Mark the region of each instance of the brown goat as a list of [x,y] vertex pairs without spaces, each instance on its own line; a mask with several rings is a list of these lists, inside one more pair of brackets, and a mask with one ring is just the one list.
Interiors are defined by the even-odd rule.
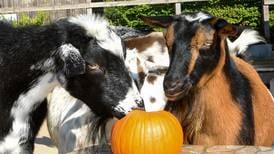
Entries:
[[164,87],[165,93],[170,101],[176,101],[167,104],[166,109],[174,113],[181,122],[185,135],[185,143],[196,144],[231,144],[254,145],[260,145],[271,146],[274,136],[274,103],[273,98],[255,70],[251,65],[240,59],[229,54],[226,37],[235,35],[237,28],[223,20],[203,12],[184,14],[178,16],[166,17],[145,17],[144,20],[148,23],[166,28],[168,29],[165,36],[170,55],[170,65],[164,80]]

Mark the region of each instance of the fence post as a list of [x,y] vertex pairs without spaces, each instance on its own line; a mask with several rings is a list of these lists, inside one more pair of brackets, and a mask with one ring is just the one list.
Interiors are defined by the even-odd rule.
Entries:
[[175,3],[175,13],[176,15],[181,14],[181,3]]
[[[87,14],[92,14],[92,8],[87,8],[86,10]],[[92,1],[90,0],[86,0],[87,3],[90,3]]]
[[263,20],[263,25],[264,33],[265,37],[268,42],[270,41],[270,35],[269,20],[269,5],[265,3],[265,0],[262,0],[262,8],[263,14],[262,12]]
[[[93,13],[100,14],[101,16],[104,12],[104,8],[102,7],[98,7],[100,8],[93,8]],[[102,2],[105,0],[91,0],[91,2]]]

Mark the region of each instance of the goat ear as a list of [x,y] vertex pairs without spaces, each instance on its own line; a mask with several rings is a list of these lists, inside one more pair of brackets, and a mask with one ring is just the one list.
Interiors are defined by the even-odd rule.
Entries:
[[227,20],[221,19],[213,18],[211,22],[214,24],[214,28],[217,30],[219,35],[224,36],[234,36],[236,35],[238,30],[237,26],[231,24],[226,21]]
[[145,23],[149,25],[155,26],[159,26],[165,28],[166,28],[170,25],[171,25],[174,20],[174,17],[172,16],[154,16],[148,17],[142,16],[141,18],[144,22]]
[[65,76],[69,78],[70,77],[77,75],[84,74],[86,69],[86,66],[85,61],[81,55],[78,49],[73,46],[74,45],[69,44],[65,44],[60,47],[59,48],[59,54],[63,64],[63,72],[65,75]]

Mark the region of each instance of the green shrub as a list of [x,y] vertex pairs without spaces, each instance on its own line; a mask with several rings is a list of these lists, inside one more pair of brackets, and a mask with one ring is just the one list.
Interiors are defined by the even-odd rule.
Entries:
[[162,15],[164,16],[172,14],[174,12],[174,8],[169,4],[165,4],[163,5],[142,5],[125,7],[121,7],[105,8],[106,9],[104,11],[105,15],[113,25],[117,25],[133,27],[146,27],[140,19],[140,16],[151,16]]
[[30,17],[26,14],[22,14],[17,21],[14,21],[13,24],[15,26],[19,26],[34,25],[41,25],[46,21],[48,20],[49,16],[49,14],[45,12],[38,12],[32,17]]
[[[260,6],[260,1],[254,0],[235,0],[231,1],[227,0],[211,0],[207,2],[191,2],[183,3],[182,8],[182,12],[206,11],[214,15],[225,19],[232,23],[240,23],[245,26],[253,27],[258,29],[260,24],[261,16],[259,10]],[[121,7],[105,8],[105,14],[112,24],[116,25],[120,25],[134,27],[142,27],[143,25],[139,18],[142,15],[146,16],[161,15],[174,15],[174,4],[168,4],[164,5],[146,5],[126,7]]]

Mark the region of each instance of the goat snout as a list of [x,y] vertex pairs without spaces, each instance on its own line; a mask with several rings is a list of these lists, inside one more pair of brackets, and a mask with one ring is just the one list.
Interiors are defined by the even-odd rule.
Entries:
[[169,80],[165,79],[164,84],[164,88],[165,94],[169,100],[173,101],[177,100],[181,98],[185,95],[188,94],[191,89],[193,85],[193,83],[189,76],[187,76],[181,80]]
[[143,108],[144,108],[144,103],[143,99],[136,99],[135,101],[138,107]]

